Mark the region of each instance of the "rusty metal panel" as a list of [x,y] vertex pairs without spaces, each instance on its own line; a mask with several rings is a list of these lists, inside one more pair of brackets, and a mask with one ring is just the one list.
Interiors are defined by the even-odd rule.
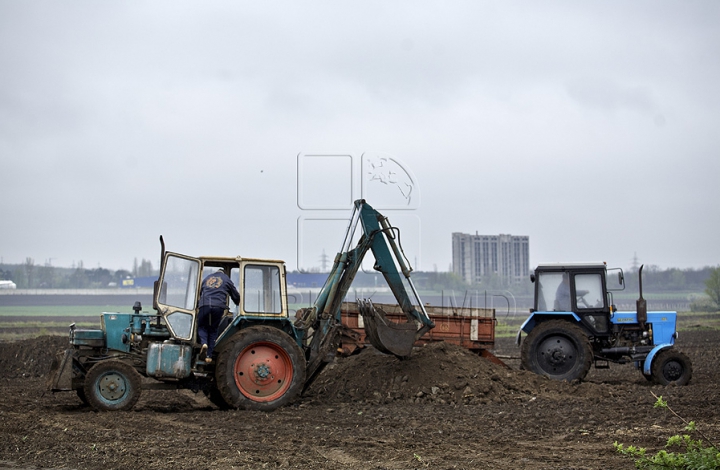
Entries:
[[[429,316],[436,326],[430,330],[414,344],[420,346],[429,342],[444,341],[462,346],[476,352],[494,348],[495,314],[495,309],[475,308],[454,309],[447,307],[425,306]],[[359,334],[360,340],[351,342],[347,341],[343,338],[343,350],[353,351],[367,343],[362,318],[355,303],[343,303],[342,308],[342,325]],[[381,308],[389,320],[398,323],[406,322],[407,318],[398,305],[384,304],[374,304],[376,308]]]

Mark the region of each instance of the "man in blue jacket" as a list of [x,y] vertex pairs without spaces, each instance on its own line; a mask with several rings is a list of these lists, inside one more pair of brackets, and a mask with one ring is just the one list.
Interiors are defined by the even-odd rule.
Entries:
[[220,321],[228,304],[228,294],[237,306],[240,300],[240,294],[230,278],[229,278],[221,268],[219,270],[208,275],[203,281],[200,296],[198,322],[198,335],[199,341],[202,345],[199,359],[211,364],[213,350],[218,334],[218,329]]

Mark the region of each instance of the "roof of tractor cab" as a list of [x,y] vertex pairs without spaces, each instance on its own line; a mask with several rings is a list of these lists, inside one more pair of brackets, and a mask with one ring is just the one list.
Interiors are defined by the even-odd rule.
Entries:
[[213,262],[226,263],[235,263],[243,261],[255,262],[272,263],[286,263],[282,260],[270,259],[253,258],[237,256],[237,257],[206,256],[205,256],[200,256],[199,259],[203,261],[203,263]]
[[540,264],[536,267],[536,271],[538,270],[559,271],[569,270],[590,269],[607,269],[607,264],[604,262],[577,262],[573,263],[544,263]]

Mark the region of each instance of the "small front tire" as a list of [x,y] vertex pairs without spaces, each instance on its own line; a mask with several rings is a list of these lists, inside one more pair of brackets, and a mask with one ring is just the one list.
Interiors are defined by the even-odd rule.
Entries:
[[651,374],[655,383],[662,385],[686,385],[690,380],[692,376],[692,365],[690,359],[684,354],[671,348],[659,352],[653,361],[651,368]]
[[127,363],[117,360],[105,360],[94,365],[89,371],[85,379],[83,391],[89,405],[99,411],[123,411],[130,410],[137,402],[141,393],[142,377],[136,369]]

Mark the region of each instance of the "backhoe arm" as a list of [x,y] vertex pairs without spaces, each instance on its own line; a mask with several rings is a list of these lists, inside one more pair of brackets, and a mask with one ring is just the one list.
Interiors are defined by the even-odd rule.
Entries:
[[[390,226],[388,220],[363,200],[356,200],[342,249],[335,258],[332,270],[313,307],[303,312],[295,326],[306,331],[313,330],[311,339],[306,351],[308,363],[308,386],[326,363],[332,360],[339,345],[339,334],[341,326],[341,306],[368,250],[372,251],[376,261],[373,269],[381,272],[408,320],[406,324],[395,324],[386,319],[383,313],[375,309],[370,301],[360,301],[367,335],[373,345],[381,351],[403,357],[410,354],[414,342],[435,325],[429,317],[410,278],[411,269],[406,262],[401,248],[396,242],[396,228]],[[350,248],[357,226],[362,226],[362,233],[356,247]],[[398,264],[420,310],[415,308],[398,269]]]

